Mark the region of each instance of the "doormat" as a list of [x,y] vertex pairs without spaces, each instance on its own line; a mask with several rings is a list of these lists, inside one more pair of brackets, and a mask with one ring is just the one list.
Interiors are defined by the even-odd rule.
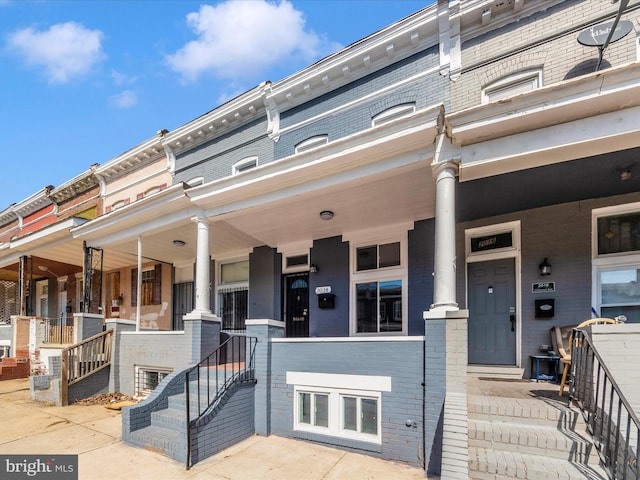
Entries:
[[531,381],[527,379],[515,378],[508,378],[486,377],[476,377],[480,380],[486,381],[503,382],[519,382],[528,383]]

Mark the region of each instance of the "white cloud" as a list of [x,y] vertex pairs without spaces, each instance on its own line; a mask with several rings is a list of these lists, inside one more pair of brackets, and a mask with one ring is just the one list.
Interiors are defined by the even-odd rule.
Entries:
[[118,94],[114,95],[109,98],[109,104],[117,108],[122,109],[130,108],[136,105],[138,100],[137,95],[134,91],[128,90],[124,90]]
[[270,67],[299,57],[306,62],[314,60],[328,48],[336,47],[324,45],[323,39],[305,26],[305,19],[302,13],[294,8],[288,0],[273,2],[262,0],[245,1],[241,0],[228,0],[213,6],[204,4],[198,11],[186,15],[187,23],[197,37],[173,54],[166,56],[166,60],[171,69],[177,72],[187,81],[195,81],[201,74],[209,72],[219,77],[231,79],[239,79],[248,78],[264,72]]
[[55,83],[66,83],[75,78],[85,75],[98,63],[103,59],[102,45],[103,33],[98,30],[90,30],[75,22],[69,22],[53,25],[47,30],[40,31],[33,28],[21,29],[8,36],[8,48],[22,57],[27,65],[39,67],[43,67],[50,82]]
[[134,84],[138,80],[138,76],[129,76],[125,74],[119,72],[115,70],[111,70],[111,76],[113,81],[115,85],[129,85]]

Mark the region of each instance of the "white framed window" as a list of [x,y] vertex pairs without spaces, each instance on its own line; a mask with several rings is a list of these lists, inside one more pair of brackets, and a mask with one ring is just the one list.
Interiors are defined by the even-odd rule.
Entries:
[[240,160],[234,163],[232,167],[232,174],[235,175],[246,171],[254,168],[258,166],[258,156],[252,156]]
[[542,86],[542,69],[535,69],[516,73],[500,79],[488,85],[482,89],[481,100],[483,104],[511,97],[534,90]]
[[415,103],[404,103],[406,104],[397,105],[383,111],[372,117],[372,127],[374,127],[382,125],[403,117],[408,116],[415,112],[416,108]]
[[328,135],[317,135],[319,136],[314,136],[307,139],[301,142],[296,145],[294,150],[296,154],[308,151],[328,143]]
[[229,261],[224,263],[220,263],[218,268],[217,303],[218,316],[222,319],[222,328],[225,330],[245,330],[245,323],[248,313],[249,266],[249,259]]
[[136,397],[145,397],[149,395],[172,370],[168,368],[145,366],[141,366],[135,365],[135,380],[134,389]]
[[640,202],[592,210],[592,264],[593,306],[599,316],[612,318],[624,314],[630,323],[640,322]]
[[294,430],[310,432],[379,444],[382,440],[382,391],[391,391],[391,378],[359,375],[330,374],[303,372],[287,372],[286,383],[294,386],[293,418]]
[[351,283],[352,287],[352,324],[351,331],[353,335],[391,335],[406,334],[407,330],[407,238],[405,234],[369,242],[353,242],[351,251],[352,263]]

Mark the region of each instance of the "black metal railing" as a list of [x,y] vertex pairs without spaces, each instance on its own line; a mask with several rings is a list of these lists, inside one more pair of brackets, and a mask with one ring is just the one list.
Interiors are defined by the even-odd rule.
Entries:
[[238,383],[255,382],[255,349],[257,342],[257,338],[237,335],[231,336],[214,351],[199,363],[186,372],[185,381],[186,410],[187,448],[186,469],[191,468],[191,440],[192,430],[211,409],[230,387]]
[[611,479],[640,479],[638,467],[637,457],[640,446],[640,420],[626,398],[599,354],[594,347],[588,331],[575,329],[573,335],[571,374],[573,379],[570,386],[570,397],[577,402],[583,414],[603,466]]

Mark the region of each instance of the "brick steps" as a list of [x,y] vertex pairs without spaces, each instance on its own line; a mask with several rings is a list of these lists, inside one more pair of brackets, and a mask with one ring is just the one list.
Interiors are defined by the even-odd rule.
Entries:
[[30,363],[28,358],[4,357],[0,363],[0,381],[16,379],[29,377],[30,371]]
[[516,397],[469,394],[467,398],[468,422],[469,476],[473,479],[500,479],[511,478],[534,479],[602,479],[607,478],[597,464],[598,456],[590,441],[580,414],[564,402],[553,397]]
[[154,452],[162,454],[182,463],[186,462],[187,455],[186,448],[186,431],[177,431],[171,428],[167,428],[153,424],[130,433],[129,439],[129,443]]
[[510,478],[543,480],[544,479],[570,479],[583,480],[587,478],[601,478],[589,476],[584,467],[570,463],[566,460],[503,450],[490,449],[469,446],[469,455],[470,478],[481,480],[501,480]]

